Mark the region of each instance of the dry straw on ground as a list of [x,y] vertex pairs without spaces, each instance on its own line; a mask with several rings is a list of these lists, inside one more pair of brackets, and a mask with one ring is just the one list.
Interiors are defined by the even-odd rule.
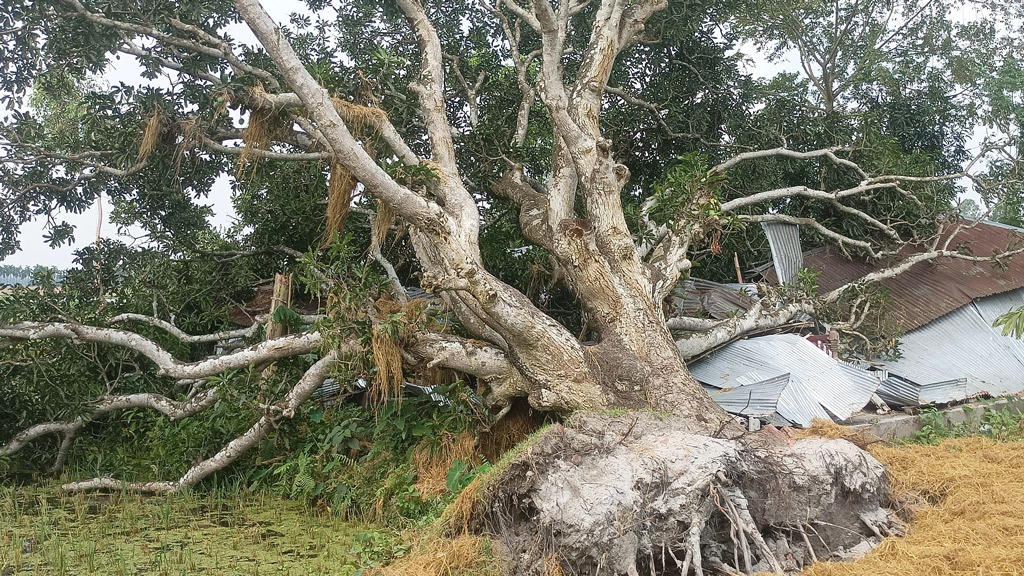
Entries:
[[811,426],[801,429],[789,428],[785,429],[793,439],[812,437],[819,437],[833,439],[846,439],[863,449],[867,449],[871,445],[882,442],[881,438],[868,430],[855,429],[838,424],[831,420],[815,418]]
[[435,535],[429,536],[414,548],[410,555],[377,572],[378,576],[496,576],[499,572],[497,564],[488,551],[490,543],[486,538],[464,534],[451,539]]
[[425,441],[415,448],[412,456],[413,464],[417,474],[417,481],[414,487],[423,498],[433,498],[447,491],[447,475],[456,460],[460,461],[469,465],[479,465],[481,460],[475,449],[475,440],[472,434],[464,432],[457,435],[445,431],[436,445]]
[[895,494],[917,495],[925,503],[917,513],[906,537],[888,538],[864,558],[853,563],[817,563],[803,573],[807,576],[978,576],[1024,574],[1024,489],[1019,471],[1024,458],[1024,442],[997,442],[985,437],[947,440],[936,446],[906,445],[900,446],[872,445],[869,450],[889,468]]

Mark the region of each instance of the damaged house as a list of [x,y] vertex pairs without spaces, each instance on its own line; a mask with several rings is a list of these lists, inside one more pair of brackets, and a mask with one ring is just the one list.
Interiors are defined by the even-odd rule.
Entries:
[[[999,266],[959,259],[943,258],[917,263],[903,273],[881,281],[891,299],[886,312],[904,331],[897,356],[850,364],[832,357],[827,336],[795,334],[815,324],[812,317],[803,317],[789,326],[789,333],[774,333],[736,340],[690,362],[690,370],[720,404],[733,413],[777,423],[807,425],[814,418],[828,417],[843,421],[870,405],[912,406],[956,402],[983,395],[997,396],[1024,393],[1024,341],[1002,336],[1001,329],[991,326],[997,317],[1014,308],[1024,306],[1024,266]],[[829,248],[801,251],[798,226],[773,222],[764,226],[774,260],[761,270],[765,282],[785,285],[803,268],[817,272],[818,288],[823,293],[853,282],[879,269],[881,265],[852,259]],[[727,285],[695,281],[681,287],[676,303],[680,313],[693,314],[695,310],[713,318],[724,318],[750,308],[758,293],[747,285]],[[1024,230],[989,222],[981,222],[963,229],[956,238],[963,248],[979,256],[999,253],[1024,239]]]

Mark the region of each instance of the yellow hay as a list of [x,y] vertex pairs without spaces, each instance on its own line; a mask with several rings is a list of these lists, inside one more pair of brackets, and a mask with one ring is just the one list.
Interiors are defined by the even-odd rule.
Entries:
[[[458,373],[452,370],[436,366],[434,367],[426,367],[419,370],[418,379],[418,383],[422,386],[428,387],[452,385],[460,379]],[[428,330],[434,326],[427,326]]]
[[385,568],[380,569],[374,573],[380,576],[456,576],[460,575],[487,576],[496,576],[499,572],[498,566],[488,553],[490,542],[486,538],[464,534],[452,539],[434,536],[416,546],[410,555]]
[[479,439],[479,449],[482,455],[490,462],[496,462],[508,451],[527,438],[541,426],[542,419],[533,416],[528,408],[521,408],[517,406],[489,429],[481,433]]
[[149,117],[144,126],[136,162],[140,163],[145,161],[155,149],[162,131],[162,114],[158,106]]
[[552,554],[544,557],[543,564],[543,569],[542,576],[566,576],[561,566],[560,560],[557,554]]
[[480,503],[488,483],[491,479],[491,474],[484,473],[477,476],[457,495],[450,505],[446,507],[441,516],[441,523],[449,534],[456,535],[469,533],[470,524],[476,508]]
[[433,498],[447,491],[447,474],[456,460],[475,466],[480,464],[481,460],[475,449],[475,441],[473,435],[467,432],[456,435],[450,432],[444,432],[437,446],[431,446],[429,442],[425,441],[416,447],[413,452],[412,459],[417,475],[417,481],[414,487],[421,497],[428,498]]
[[202,142],[202,131],[195,118],[179,122],[177,129],[181,136],[181,140],[176,148],[174,156],[175,171],[176,175],[180,173],[181,168],[186,152],[198,148]]
[[[423,299],[410,301],[404,305],[386,298],[380,298],[375,303],[378,321],[373,326],[371,334],[371,347],[377,371],[374,382],[369,391],[370,404],[376,408],[391,400],[402,401],[402,387],[406,379],[402,364],[401,342],[409,326],[420,323],[426,310],[426,303]],[[386,322],[378,323],[385,318]]]
[[357,182],[346,167],[342,163],[332,162],[330,172],[328,187],[327,223],[324,239],[324,244],[329,243],[335,233],[341,231],[345,220],[349,212],[353,193]]
[[396,335],[389,333],[388,326],[376,325],[372,327],[371,345],[377,372],[373,385],[369,390],[370,401],[373,406],[379,407],[391,400],[401,401],[404,378],[401,351],[398,345]]
[[820,437],[832,439],[846,439],[863,449],[882,441],[878,436],[866,430],[857,430],[838,424],[828,419],[814,418],[811,426],[803,429],[789,429],[789,435],[793,438]]
[[[258,151],[265,151],[269,149],[274,130],[271,120],[276,111],[272,108],[258,108],[250,110],[249,122],[242,134],[244,146],[237,162],[236,177],[241,178],[247,166],[251,164],[254,175],[260,159]],[[250,97],[257,101],[265,98],[267,93],[262,86],[258,84],[249,89]]]
[[270,119],[272,112],[260,108],[250,111],[249,122],[242,134],[244,146],[237,162],[236,177],[241,178],[247,168],[251,163],[254,174],[259,161],[258,151],[265,151],[269,148],[271,137]]
[[922,503],[906,536],[901,538],[887,538],[872,552],[862,559],[851,563],[817,563],[803,572],[807,576],[966,576],[1016,574],[1024,572],[1024,495],[1019,472],[1024,456],[1024,442],[1001,443],[985,438],[949,439],[938,446],[903,445],[899,446],[872,445],[871,452],[889,468],[895,493],[919,497],[933,504]]
[[331,100],[352,134],[355,138],[360,138],[368,133],[368,128],[377,129],[388,120],[386,114],[382,109],[358,105],[336,97]]
[[385,240],[390,227],[394,224],[395,218],[394,213],[390,207],[378,199],[375,201],[376,207],[376,217],[374,221],[372,233],[374,239],[378,246],[382,246]]

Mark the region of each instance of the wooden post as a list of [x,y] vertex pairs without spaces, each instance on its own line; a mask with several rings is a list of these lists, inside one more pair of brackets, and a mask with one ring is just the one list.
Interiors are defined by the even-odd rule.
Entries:
[[[272,319],[278,307],[282,305],[291,307],[292,283],[292,274],[275,274],[275,281],[271,300],[269,313]],[[266,331],[266,339],[271,339],[283,336],[288,333],[288,324],[276,322],[271,319],[268,321]]]
[[734,252],[734,264],[737,276],[738,283],[743,284],[743,279],[741,271],[740,263],[738,257],[738,252]]

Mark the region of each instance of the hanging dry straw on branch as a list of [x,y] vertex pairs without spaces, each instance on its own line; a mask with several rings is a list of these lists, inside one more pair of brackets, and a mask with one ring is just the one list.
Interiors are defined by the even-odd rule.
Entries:
[[367,128],[376,130],[387,121],[387,114],[379,108],[358,105],[336,97],[332,101],[354,138],[361,138],[370,132]]
[[180,174],[182,164],[187,152],[197,149],[202,145],[203,134],[195,118],[192,118],[178,122],[177,130],[181,137],[174,155],[175,172],[176,176]]
[[375,203],[376,207],[376,217],[373,223],[373,230],[371,231],[373,238],[377,245],[382,247],[386,239],[389,230],[395,221],[395,215],[391,208],[386,204],[378,199]]
[[372,406],[379,408],[389,401],[401,401],[403,384],[405,380],[399,343],[408,319],[404,316],[392,321],[390,317],[402,311],[401,304],[381,297],[375,304],[380,316],[388,320],[373,325],[371,335],[371,347],[377,371],[373,384],[369,390],[369,399]]
[[157,106],[149,117],[144,126],[137,157],[137,163],[141,163],[147,160],[151,154],[155,149],[161,135],[163,127],[162,112]]
[[251,163],[253,175],[259,161],[259,157],[256,151],[265,151],[269,149],[272,131],[271,126],[271,119],[273,112],[261,109],[255,109],[250,112],[249,122],[242,134],[244,146],[237,162],[236,177],[241,178],[247,168]]
[[371,404],[376,407],[382,406],[389,401],[400,401],[402,397],[402,387],[404,380],[401,351],[396,338],[387,325],[374,325],[372,329],[371,345],[377,372],[372,386],[369,392]]
[[[261,107],[252,109],[249,116],[249,122],[242,134],[244,146],[237,162],[236,177],[241,178],[247,166],[251,164],[254,175],[260,158],[256,151],[265,151],[269,150],[272,137],[275,131],[273,120],[278,111],[272,107],[266,108]],[[257,101],[265,100],[267,94],[261,85],[257,84],[250,89],[250,97]]]
[[[350,207],[354,191],[358,182],[344,165],[332,161],[328,185],[327,224],[322,245],[327,245],[336,233],[341,231]],[[353,136],[358,139],[362,139],[373,130],[378,129],[387,119],[385,112],[378,108],[363,106],[336,97],[331,100]],[[372,158],[374,153],[370,145],[363,145]]]
[[350,206],[357,181],[343,164],[332,161],[329,175],[328,188],[327,225],[323,241],[325,245],[329,243],[334,234],[341,231],[345,220],[349,212]]

